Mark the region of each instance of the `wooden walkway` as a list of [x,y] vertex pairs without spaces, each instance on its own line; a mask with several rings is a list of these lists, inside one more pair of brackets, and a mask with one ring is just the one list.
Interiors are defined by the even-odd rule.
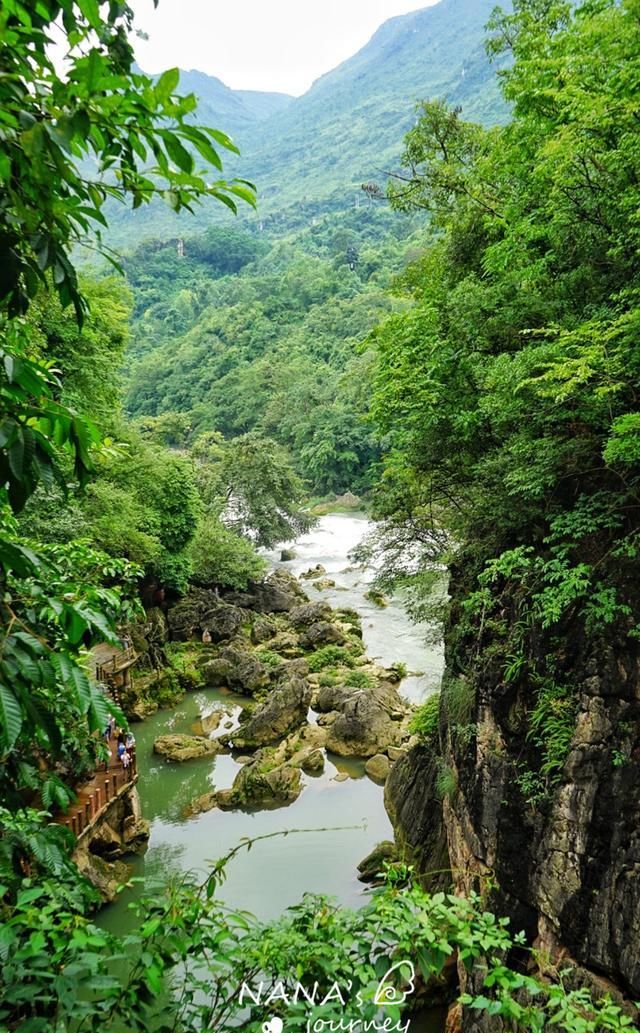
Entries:
[[110,753],[109,769],[97,771],[91,781],[84,784],[76,789],[77,802],[69,807],[69,811],[54,818],[54,822],[67,826],[79,838],[96,822],[112,801],[137,782],[137,764],[135,746],[130,749],[131,762],[128,769],[124,769],[117,752],[117,737],[109,741]]
[[96,681],[108,685],[113,692],[113,683],[117,675],[124,673],[137,662],[138,657],[133,647],[129,645],[122,649],[118,649],[106,643],[102,643],[92,649],[92,659],[94,667],[94,676]]

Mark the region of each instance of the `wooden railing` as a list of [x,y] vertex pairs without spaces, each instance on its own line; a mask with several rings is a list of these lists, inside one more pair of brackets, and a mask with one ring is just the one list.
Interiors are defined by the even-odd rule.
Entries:
[[58,816],[57,822],[66,826],[78,837],[94,824],[112,801],[128,786],[137,780],[137,763],[135,747],[129,749],[130,759],[129,768],[113,769],[97,773],[92,782],[78,790],[77,803],[71,807],[68,813]]
[[114,652],[113,656],[108,660],[96,664],[95,676],[97,681],[104,682],[109,682],[109,676],[115,675],[131,666],[137,661],[137,655],[133,647],[130,646],[122,650]]

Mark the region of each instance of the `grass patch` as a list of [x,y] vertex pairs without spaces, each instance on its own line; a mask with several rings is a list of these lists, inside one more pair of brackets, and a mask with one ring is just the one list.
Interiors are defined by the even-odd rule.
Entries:
[[334,645],[327,645],[313,652],[306,657],[309,668],[312,673],[318,673],[326,668],[338,666],[344,666],[352,668],[354,664],[353,654],[347,648]]
[[277,653],[266,648],[262,649],[256,650],[254,656],[268,669],[272,669],[278,666],[284,662],[282,657]]

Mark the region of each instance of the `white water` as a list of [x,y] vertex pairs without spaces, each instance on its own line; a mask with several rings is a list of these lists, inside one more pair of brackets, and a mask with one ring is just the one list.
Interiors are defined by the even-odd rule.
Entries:
[[402,683],[400,692],[413,702],[419,702],[439,687],[443,666],[442,647],[426,645],[429,628],[410,622],[400,599],[391,599],[384,609],[364,598],[374,578],[374,571],[357,569],[352,566],[349,555],[365,536],[370,526],[368,519],[361,514],[331,514],[321,518],[316,528],[298,540],[284,547],[295,549],[296,560],[288,562],[279,562],[280,548],[266,554],[272,563],[298,575],[319,563],[326,568],[328,578],[336,582],[336,587],[322,591],[315,589],[313,581],[304,581],[305,590],[312,599],[324,599],[333,606],[356,609],[361,616],[366,654],[385,666],[404,661],[410,674]]

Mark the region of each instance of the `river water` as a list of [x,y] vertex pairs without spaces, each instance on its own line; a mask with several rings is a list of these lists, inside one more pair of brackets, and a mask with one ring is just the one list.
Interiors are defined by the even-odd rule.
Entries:
[[[244,701],[215,689],[188,694],[174,711],[161,711],[135,727],[142,812],[152,825],[147,854],[134,860],[134,875],[143,876],[147,886],[124,892],[118,902],[101,911],[101,923],[122,934],[134,920],[127,906],[133,894],[147,892],[151,883],[165,883],[174,874],[187,871],[206,872],[211,861],[220,857],[245,837],[254,837],[278,831],[295,833],[255,843],[249,852],[243,851],[231,862],[221,894],[231,904],[249,910],[262,919],[278,916],[306,892],[325,893],[352,907],[362,903],[367,889],[356,879],[356,865],[380,840],[393,837],[383,803],[383,790],[365,775],[363,762],[328,756],[324,773],[316,777],[303,775],[305,787],[297,801],[287,808],[251,813],[213,811],[186,819],[184,809],[193,798],[213,789],[230,788],[239,766],[230,756],[217,756],[171,765],[152,753],[153,739],[169,732],[191,731],[200,715]],[[337,586],[320,593],[311,582],[304,584],[311,598],[322,598],[337,607],[351,607],[361,613],[366,653],[385,665],[402,660],[412,674],[401,683],[400,691],[416,703],[438,688],[443,663],[441,649],[425,646],[426,628],[411,624],[400,602],[392,600],[384,610],[364,599],[374,573],[351,568],[348,554],[366,533],[368,525],[365,516],[335,514],[322,517],[315,529],[295,543],[296,560],[281,565],[298,574],[320,562]],[[336,783],[336,773],[345,771],[350,779]],[[279,551],[269,557],[278,566]]]

